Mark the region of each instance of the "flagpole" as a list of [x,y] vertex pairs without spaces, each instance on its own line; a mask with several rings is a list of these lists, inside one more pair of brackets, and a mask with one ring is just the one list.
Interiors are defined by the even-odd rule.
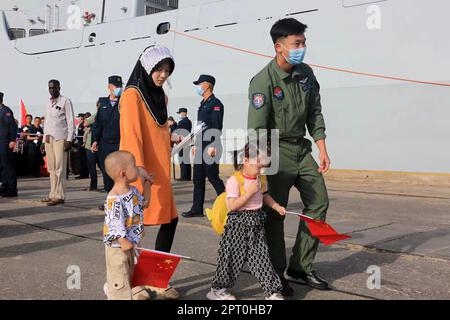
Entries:
[[292,215],[300,216],[298,217],[303,217],[308,219],[315,220],[305,215],[299,213],[288,211],[285,212]]
[[168,255],[179,258],[190,260],[192,260],[192,258],[180,255],[169,253],[161,251],[148,249],[139,247],[136,247],[136,249],[149,252],[158,253],[166,255]]

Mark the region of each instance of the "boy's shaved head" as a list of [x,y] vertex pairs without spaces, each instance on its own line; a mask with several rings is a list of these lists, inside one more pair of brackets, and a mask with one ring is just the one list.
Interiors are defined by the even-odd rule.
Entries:
[[134,162],[134,156],[130,152],[126,151],[116,151],[107,156],[105,160],[105,169],[108,175],[114,180],[118,178],[121,170],[126,170],[128,166]]

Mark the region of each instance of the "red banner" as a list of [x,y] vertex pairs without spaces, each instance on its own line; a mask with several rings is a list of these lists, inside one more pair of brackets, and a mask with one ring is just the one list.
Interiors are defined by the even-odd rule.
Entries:
[[26,121],[27,111],[26,107],[22,99],[21,101],[21,107],[20,111],[21,117],[21,127],[25,126],[26,125]]
[[333,227],[326,223],[322,221],[318,221],[308,217],[301,215],[299,218],[307,222],[309,228],[312,236],[317,238],[326,245],[330,245],[338,241],[339,241],[351,238],[351,236],[343,234],[339,234]]
[[161,288],[167,288],[170,280],[181,258],[173,255],[149,251],[142,251],[139,257],[134,272],[132,282],[132,287],[141,286],[151,286]]

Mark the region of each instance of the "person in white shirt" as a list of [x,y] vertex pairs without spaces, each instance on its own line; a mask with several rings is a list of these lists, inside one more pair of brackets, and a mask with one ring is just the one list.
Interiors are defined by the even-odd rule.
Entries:
[[50,175],[51,190],[48,197],[43,199],[42,202],[46,202],[48,206],[52,206],[64,203],[65,199],[66,174],[67,168],[67,161],[68,155],[74,135],[75,128],[74,121],[74,115],[73,106],[71,100],[65,97],[60,94],[60,82],[57,80],[49,80],[49,92],[51,97],[46,109],[44,133],[45,141],[45,147],[47,158],[48,171]]

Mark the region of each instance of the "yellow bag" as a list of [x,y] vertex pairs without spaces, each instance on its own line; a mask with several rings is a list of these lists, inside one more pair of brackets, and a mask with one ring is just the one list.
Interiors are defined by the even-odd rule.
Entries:
[[[213,230],[219,235],[223,235],[225,225],[226,225],[228,213],[229,211],[227,207],[227,193],[223,191],[216,199],[212,207],[205,209],[207,217],[211,223]],[[235,177],[239,184],[240,188],[240,196],[244,195],[245,191],[244,187],[245,181],[243,175],[239,171],[235,173],[234,172],[233,177]],[[266,177],[261,175],[261,190],[265,190],[266,181]]]

